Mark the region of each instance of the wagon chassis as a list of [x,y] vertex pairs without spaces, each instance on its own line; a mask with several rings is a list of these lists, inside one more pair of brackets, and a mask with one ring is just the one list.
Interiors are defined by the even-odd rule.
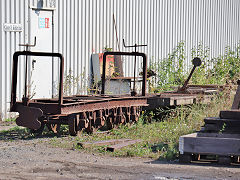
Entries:
[[[112,128],[119,125],[119,124],[132,123],[137,121],[140,115],[142,106],[147,106],[147,98],[145,97],[146,91],[147,67],[147,59],[145,53],[133,52],[105,52],[103,56],[103,64],[102,87],[101,95],[79,95],[63,97],[63,83],[64,63],[64,59],[62,55],[58,53],[35,52],[25,51],[14,52],[13,61],[11,101],[10,112],[19,112],[19,116],[16,120],[17,125],[26,127],[31,129],[32,131],[40,133],[43,131],[45,125],[51,130],[58,134],[61,124],[67,124],[69,127],[69,132],[71,135],[75,135],[84,130],[88,132],[93,132],[106,124],[108,128]],[[29,96],[25,93],[21,101],[16,102],[17,75],[19,56],[26,56],[26,61],[28,56],[42,56],[55,57],[60,59],[60,70],[59,93],[58,98],[46,99],[29,99]],[[131,95],[117,96],[105,95],[104,92],[105,81],[106,57],[109,55],[116,55],[139,56],[143,57],[143,70],[142,91],[142,95],[129,96]],[[27,83],[26,79],[24,83]]]

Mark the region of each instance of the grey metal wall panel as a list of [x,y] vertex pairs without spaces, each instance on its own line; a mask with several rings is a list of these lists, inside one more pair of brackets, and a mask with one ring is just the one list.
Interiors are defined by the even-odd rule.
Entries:
[[[11,79],[12,57],[14,52],[20,50],[24,49],[18,45],[21,44],[25,44],[27,36],[26,35],[28,27],[27,28],[28,0],[21,0],[17,1],[11,0],[2,0],[0,3],[0,15],[1,13],[0,22],[0,55],[1,61],[0,65],[1,71],[0,84],[0,107],[2,115],[6,115],[8,110],[10,101]],[[3,30],[4,23],[13,23],[22,24],[24,30],[21,32],[7,32]],[[21,85],[23,81],[23,72],[24,62],[20,60],[19,69],[19,77],[18,82],[19,80],[17,91],[18,94],[22,93],[23,89]]]
[[[116,20],[120,50],[132,51],[123,47],[122,40],[124,38],[127,44],[142,43],[148,44],[148,47],[139,49],[147,54],[150,61],[157,62],[166,57],[180,41],[185,41],[186,47],[187,65],[190,65],[191,49],[196,46],[201,42],[210,48],[210,58],[224,53],[224,49],[226,45],[234,46],[239,40],[238,32],[239,28],[239,13],[237,9],[239,6],[239,1],[235,0],[225,0],[221,1],[215,0],[143,0],[103,0],[59,1],[59,16],[64,16],[59,19],[59,33],[63,27],[63,32],[59,37],[66,43],[59,50],[64,54],[67,60],[66,68],[72,70],[73,75],[77,76],[80,74],[86,79],[88,75],[88,65],[90,54],[102,52],[105,47],[110,47],[114,50],[118,50],[118,45],[113,24],[113,13]],[[129,58],[129,60],[125,60],[124,68],[126,75],[132,76],[133,62],[133,58]],[[82,81],[76,92],[85,87]],[[71,8],[72,6],[80,8],[78,13],[76,8]],[[78,53],[75,53],[76,47],[78,45]],[[140,68],[141,63],[138,63],[136,67]],[[60,47],[62,43],[57,43]],[[76,34],[77,30],[80,34]],[[60,7],[63,3],[62,9]]]
[[[157,62],[166,57],[180,41],[185,41],[187,61],[186,64],[189,65],[191,56],[191,49],[196,46],[201,42],[210,48],[210,58],[224,53],[224,49],[227,45],[232,46],[239,42],[240,38],[240,16],[239,12],[240,0],[136,0],[42,0],[43,8],[48,9],[54,9],[54,51],[63,53],[66,61],[65,66],[66,73],[71,72],[73,77],[80,77],[78,85],[72,87],[73,93],[86,93],[89,67],[89,61],[91,53],[99,53],[103,51],[104,47],[109,47],[114,50],[118,50],[118,43],[121,51],[133,51],[123,47],[122,39],[124,38],[127,44],[145,44],[149,45],[138,50],[146,53],[149,61]],[[1,72],[0,95],[0,108],[6,115],[10,100],[10,90],[12,57],[15,50],[23,50],[23,48],[18,46],[19,43],[29,43],[29,7],[39,7],[40,0],[0,0],[0,25],[1,29],[0,34],[0,54],[1,60],[0,64]],[[2,26],[5,23],[19,23],[23,24],[24,32],[4,32]],[[19,67],[18,97],[22,96],[24,77],[24,68],[25,64],[22,60]],[[126,75],[133,76],[133,58],[124,58],[124,71]],[[115,17],[119,43],[117,41],[116,34],[113,23],[113,13]],[[138,63],[136,68],[140,71],[141,63]],[[58,75],[58,69],[53,73]]]
[[[5,49],[2,47],[4,47],[3,42],[3,30],[0,30],[0,59],[1,57],[0,64],[0,107],[1,113],[4,108],[3,91],[3,77],[4,75],[3,66],[4,60],[3,62],[3,57]],[[0,22],[0,23],[1,28],[4,21],[4,18],[2,14],[1,13]],[[3,1],[0,1],[0,10],[2,13],[3,9],[4,3]]]

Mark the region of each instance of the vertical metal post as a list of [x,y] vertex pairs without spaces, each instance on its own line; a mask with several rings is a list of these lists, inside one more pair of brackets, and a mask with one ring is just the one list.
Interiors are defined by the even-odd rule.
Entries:
[[[136,79],[136,55],[133,57],[135,57],[134,62],[134,78],[133,91],[131,93],[132,96],[135,96],[137,94],[136,91],[135,87]],[[137,44],[133,45],[135,46],[135,51],[134,52],[136,53]]]
[[103,55],[103,62],[102,77],[102,87],[101,94],[104,95],[105,93],[105,83],[106,69],[106,56],[109,55],[105,52]]
[[36,45],[36,35],[34,39],[34,44],[30,45],[32,44],[19,44],[19,46],[24,46],[26,47],[26,51],[24,52],[26,52],[25,67],[25,81],[24,94],[23,99],[27,100],[28,97],[27,92],[27,77],[28,63],[28,52],[30,52],[29,49],[29,47],[35,47]]
[[[26,53],[25,64],[25,80],[24,93],[24,98],[27,98],[27,76],[28,62],[28,56]],[[26,52],[30,51],[29,50],[29,48],[27,45],[26,47]]]

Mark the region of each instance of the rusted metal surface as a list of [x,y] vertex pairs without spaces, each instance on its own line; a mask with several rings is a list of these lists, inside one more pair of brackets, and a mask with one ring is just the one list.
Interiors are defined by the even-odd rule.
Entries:
[[[69,131],[71,135],[76,135],[78,131],[85,130],[89,132],[95,131],[99,128],[104,125],[107,118],[110,123],[112,127],[116,124],[122,124],[127,123],[128,118],[129,108],[136,109],[131,115],[132,121],[137,121],[137,116],[138,118],[140,112],[139,109],[140,106],[147,106],[147,102],[146,98],[142,97],[109,97],[99,98],[98,95],[94,101],[94,96],[89,96],[89,100],[87,100],[87,96],[84,96],[82,100],[80,97],[72,97],[72,100],[68,96],[66,102],[64,98],[62,106],[58,104],[58,100],[50,99],[30,100],[29,105],[27,106],[22,105],[22,102],[15,102],[15,110],[21,114],[17,120],[17,123],[20,119],[29,125],[21,124],[25,127],[36,129],[41,125],[33,126],[33,123],[36,124],[38,118],[44,118],[43,123],[51,125],[53,131],[56,132],[57,130],[53,128],[55,124],[69,124]],[[32,108],[38,110],[43,113],[41,115],[35,114],[35,116],[29,116]],[[19,107],[24,107],[28,113],[19,110]],[[109,121],[110,118],[113,121]]]
[[149,94],[147,96],[147,100],[148,106],[144,107],[143,106],[144,110],[153,110],[160,107],[167,107],[183,105],[189,105],[199,103],[206,104],[210,102],[213,97],[212,95],[198,94],[189,94],[171,93],[160,93],[158,94],[153,95]]
[[[143,90],[142,92],[143,96],[107,96],[103,94],[101,95],[78,95],[66,97],[63,97],[63,84],[64,60],[61,54],[57,53],[36,52],[24,51],[21,52],[15,52],[13,58],[13,73],[11,99],[11,111],[19,112],[19,116],[16,121],[18,125],[30,128],[34,131],[42,131],[45,124],[52,132],[58,133],[61,124],[67,124],[69,127],[69,131],[71,135],[76,135],[80,131],[85,130],[88,132],[94,132],[101,127],[107,122],[109,128],[129,122],[136,122],[141,112],[141,106],[147,106],[147,100],[145,96],[146,86],[146,71],[144,71]],[[19,56],[43,56],[58,57],[60,60],[60,72],[59,97],[50,99],[31,99],[31,101],[26,93],[20,102],[16,102],[16,94],[18,62]],[[142,53],[128,53],[110,52],[116,55],[125,55],[142,56],[144,67],[146,66],[146,55]],[[106,57],[107,53],[103,56]],[[104,87],[103,92],[104,94]]]
[[94,145],[99,146],[104,146],[111,145],[105,149],[108,151],[114,152],[114,151],[130,145],[135,144],[139,142],[141,142],[141,140],[124,139],[114,139],[110,140],[97,141],[91,142],[80,142],[76,144],[84,148],[88,148]]
[[114,139],[110,140],[97,141],[91,142],[80,142],[76,144],[84,148],[92,147],[90,146],[94,145],[100,146],[109,145],[113,145],[129,141],[131,141],[131,139]]
[[[63,85],[64,59],[61,54],[57,53],[36,52],[24,51],[14,53],[13,60],[13,73],[11,99],[11,111],[18,112],[20,114],[16,121],[18,125],[30,128],[35,131],[40,132],[44,129],[44,125],[47,125],[48,129],[58,134],[61,124],[69,125],[69,131],[71,135],[76,135],[81,131],[94,132],[106,124],[109,129],[119,126],[121,124],[137,122],[142,111],[142,108],[147,109],[153,109],[165,106],[173,106],[189,104],[193,104],[207,97],[208,96],[201,96],[190,94],[183,94],[174,92],[146,95],[147,65],[147,58],[144,53],[134,52],[105,52],[103,56],[103,64],[102,87],[101,95],[78,95],[63,97]],[[58,57],[60,60],[60,73],[59,94],[58,98],[46,99],[30,99],[26,93],[22,99],[22,101],[16,103],[16,95],[18,62],[19,56],[45,56]],[[104,86],[105,86],[106,64],[106,59],[107,55],[114,55],[139,56],[143,57],[142,95],[133,94],[125,95],[105,95]]]
[[[63,102],[63,82],[64,64],[64,60],[63,56],[59,53],[53,53],[39,52],[21,51],[17,51],[19,52],[15,52],[13,56],[13,64],[12,79],[12,83],[11,98],[11,102],[10,107],[11,111],[14,111],[15,106],[16,102],[16,94],[17,80],[18,68],[18,64],[19,56],[43,56],[54,57],[58,57],[60,60],[60,75],[59,94],[58,105],[61,105]],[[23,98],[23,102],[27,100],[28,102],[29,100],[29,98],[27,94]],[[23,103],[26,105],[29,103]]]
[[42,110],[38,108],[30,107],[22,105],[18,105],[16,111],[19,112],[19,116],[16,120],[17,125],[27,127],[31,129],[39,129],[41,126],[41,121],[40,123],[39,119],[43,114]]

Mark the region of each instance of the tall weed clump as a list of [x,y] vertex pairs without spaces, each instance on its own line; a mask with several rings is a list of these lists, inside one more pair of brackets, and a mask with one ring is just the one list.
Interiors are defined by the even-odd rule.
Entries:
[[[196,68],[191,80],[193,84],[209,84],[209,70],[211,67],[211,61],[209,59],[210,52],[210,48],[206,46],[203,45],[201,41],[197,46],[193,47],[191,50],[191,59],[193,59],[195,57],[199,57],[202,61],[202,62],[201,66]],[[192,66],[192,64],[190,68],[194,67]]]
[[209,74],[210,83],[219,83],[217,84],[232,83],[236,81],[236,80],[240,78],[239,76],[240,68],[240,45],[239,43],[236,47],[232,48],[228,46],[225,48],[225,52],[224,55],[217,57],[212,59],[211,62],[213,66]]
[[155,86],[154,91],[158,91],[170,89],[172,85],[178,85],[183,83],[184,82],[185,72],[184,73],[185,61],[186,57],[185,52],[185,45],[184,41],[181,41],[181,42],[177,44],[176,48],[173,49],[173,52],[168,54],[168,57],[161,60],[157,62],[151,63],[149,68],[156,72],[157,76],[151,81],[155,82],[150,84],[155,84]]

